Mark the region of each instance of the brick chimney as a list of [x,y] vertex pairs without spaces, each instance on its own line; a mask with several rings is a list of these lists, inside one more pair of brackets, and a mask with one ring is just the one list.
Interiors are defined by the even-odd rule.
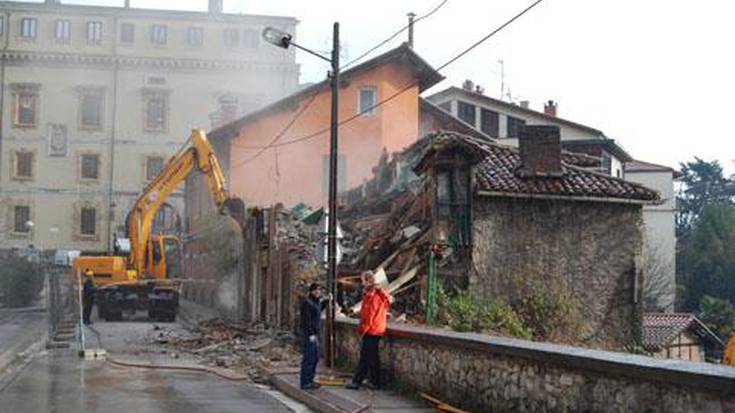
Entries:
[[560,132],[559,127],[555,126],[539,125],[533,125],[529,126],[525,126],[521,129],[519,139],[519,148],[521,160],[521,164],[516,173],[522,177],[549,177],[560,176],[563,174],[561,166],[561,153]]
[[557,115],[557,103],[552,100],[549,100],[545,103],[544,108],[544,113],[549,116],[556,117]]
[[213,14],[221,14],[223,11],[223,0],[209,0],[208,7],[208,11]]

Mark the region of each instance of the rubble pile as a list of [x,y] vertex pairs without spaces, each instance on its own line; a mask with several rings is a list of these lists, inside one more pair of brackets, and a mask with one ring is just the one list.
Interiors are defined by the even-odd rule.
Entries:
[[426,191],[427,181],[416,176],[410,169],[417,155],[418,151],[396,154],[389,161],[385,156],[373,170],[374,178],[366,184],[343,195],[342,199],[346,206],[339,212],[344,234],[345,259],[340,267],[339,285],[344,306],[349,309],[360,300],[360,289],[359,274],[365,270],[384,271],[389,284],[387,288],[396,299],[390,309],[395,320],[406,320],[421,321],[425,302],[427,257],[431,250],[431,238],[432,228],[430,191]]
[[166,346],[173,351],[189,354],[200,360],[201,363],[220,368],[227,368],[249,377],[255,382],[265,382],[261,369],[296,367],[300,361],[300,354],[296,345],[296,338],[292,333],[275,329],[270,329],[259,323],[249,323],[215,318],[187,327],[189,335],[174,335],[171,330],[159,329],[154,341]]

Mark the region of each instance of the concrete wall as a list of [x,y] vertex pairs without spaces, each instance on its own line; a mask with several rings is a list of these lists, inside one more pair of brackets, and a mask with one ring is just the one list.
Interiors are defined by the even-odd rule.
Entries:
[[[614,412],[669,413],[699,412],[720,413],[735,411],[735,369],[724,366],[653,358],[468,333],[458,333],[392,324],[383,340],[381,360],[385,373],[396,387],[414,396],[418,392],[426,392],[442,400],[472,411],[550,413]],[[355,320],[337,320],[337,346],[339,361],[344,364],[356,364],[359,346]]]
[[658,305],[662,311],[673,311],[676,285],[675,278],[676,262],[675,264],[676,250],[675,221],[676,207],[672,175],[672,171],[626,171],[626,179],[631,181],[640,183],[659,192],[664,203],[657,205],[646,205],[643,210],[643,219],[645,228],[644,249],[644,259],[643,268],[648,270],[644,276],[649,279],[648,284],[655,284]]
[[605,348],[621,348],[625,345],[637,342],[640,330],[640,257],[642,245],[641,220],[641,206],[633,204],[493,197],[480,195],[473,198],[473,272],[470,278],[470,288],[489,300],[496,298],[513,298],[516,294],[518,282],[527,283],[536,277],[545,285],[558,286],[568,293],[573,301],[583,327],[574,333],[573,342],[583,343]]

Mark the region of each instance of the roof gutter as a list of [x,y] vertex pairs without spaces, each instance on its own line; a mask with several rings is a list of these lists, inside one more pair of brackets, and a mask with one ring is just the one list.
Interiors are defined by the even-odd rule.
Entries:
[[579,196],[540,194],[510,193],[496,191],[477,190],[476,194],[481,196],[502,197],[529,199],[556,200],[569,201],[598,202],[643,205],[653,205],[657,203],[653,201],[607,197]]

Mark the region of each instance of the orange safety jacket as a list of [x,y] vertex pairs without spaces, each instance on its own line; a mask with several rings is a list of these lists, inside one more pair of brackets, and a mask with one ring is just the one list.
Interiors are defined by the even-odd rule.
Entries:
[[364,294],[362,302],[362,306],[360,312],[360,321],[357,332],[361,335],[366,334],[376,336],[381,336],[385,333],[388,308],[390,304],[390,293],[380,288],[375,287]]

